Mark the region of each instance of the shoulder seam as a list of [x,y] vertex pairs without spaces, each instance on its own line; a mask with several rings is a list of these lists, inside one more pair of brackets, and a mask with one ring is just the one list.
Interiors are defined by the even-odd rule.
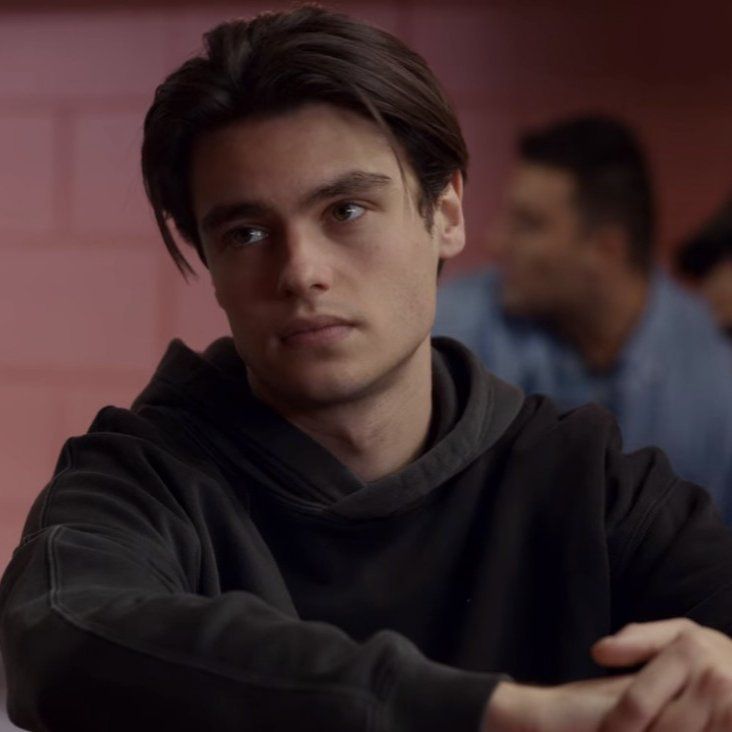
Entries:
[[72,448],[72,441],[76,438],[69,438],[64,445],[62,451],[61,455],[68,454],[68,464],[58,473],[53,476],[49,484],[45,495],[43,501],[39,516],[39,524],[41,528],[47,528],[47,515],[55,490],[57,484],[60,478],[68,472],[73,467]]

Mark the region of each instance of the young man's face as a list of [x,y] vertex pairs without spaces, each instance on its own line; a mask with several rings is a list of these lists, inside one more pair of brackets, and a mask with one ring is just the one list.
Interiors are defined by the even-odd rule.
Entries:
[[583,299],[587,281],[587,257],[591,250],[587,237],[587,228],[583,223],[575,201],[576,185],[572,174],[561,169],[521,162],[514,172],[508,188],[505,214],[498,249],[502,274],[502,299],[507,310],[515,314],[537,317],[554,317],[575,311]]
[[394,152],[377,126],[359,115],[330,106],[310,104],[284,115],[241,121],[202,137],[192,153],[192,191],[194,208],[218,301],[228,317],[237,349],[247,365],[253,390],[268,401],[308,409],[353,400],[399,381],[429,350],[429,334],[433,323],[438,259],[456,255],[464,245],[458,183],[450,185],[436,209],[431,233],[416,208],[417,184],[408,164],[403,160],[404,179]]

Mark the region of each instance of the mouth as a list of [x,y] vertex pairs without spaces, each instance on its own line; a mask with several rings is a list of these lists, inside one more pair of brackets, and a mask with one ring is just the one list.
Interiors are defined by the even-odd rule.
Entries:
[[337,317],[324,315],[305,318],[297,318],[288,323],[280,334],[280,339],[284,345],[294,347],[302,347],[328,345],[338,342],[349,335],[355,327],[353,322]]

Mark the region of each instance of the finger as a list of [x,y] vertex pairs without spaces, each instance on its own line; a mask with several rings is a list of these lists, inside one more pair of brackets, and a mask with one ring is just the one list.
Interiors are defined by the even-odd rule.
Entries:
[[705,732],[711,716],[711,708],[708,700],[694,687],[689,687],[677,698],[671,701],[663,710],[651,727],[649,732]]
[[701,675],[699,680],[700,694],[707,703],[707,707],[710,711],[710,721],[704,732],[729,732],[732,728],[732,676],[717,669],[709,669]]
[[696,626],[693,622],[685,618],[678,618],[670,620],[641,623],[627,625],[616,634],[601,639],[594,644],[591,650],[592,657],[600,665],[611,667],[631,666],[647,661],[672,643],[684,632]]
[[540,714],[539,719],[541,723],[537,727],[542,729],[573,730],[597,730],[600,724],[625,690],[633,680],[632,676],[587,680],[565,684],[550,691],[549,699],[556,701],[548,712]]
[[687,683],[689,676],[689,668],[685,658],[674,647],[659,655],[641,670],[606,717],[601,727],[601,732],[641,732],[647,730],[673,698],[678,695]]
[[704,731],[705,732],[729,732],[732,728],[732,697],[724,703],[720,705],[715,709],[711,719]]

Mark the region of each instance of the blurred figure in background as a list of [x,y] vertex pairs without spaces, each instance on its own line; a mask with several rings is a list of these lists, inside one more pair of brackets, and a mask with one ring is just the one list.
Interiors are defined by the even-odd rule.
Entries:
[[700,231],[686,241],[679,250],[676,261],[679,274],[698,287],[699,292],[708,302],[720,328],[732,338],[732,196],[713,218],[704,225]]
[[708,488],[730,523],[732,516],[732,352],[704,306],[653,266],[654,204],[647,166],[634,134],[620,122],[600,115],[566,119],[521,137],[517,161],[508,190],[505,215],[496,241],[497,267],[446,282],[440,293],[435,333],[457,337],[478,354],[493,372],[529,392],[546,393],[567,409],[589,402],[599,402],[617,415],[628,450],[655,443],[665,449],[679,474]]

